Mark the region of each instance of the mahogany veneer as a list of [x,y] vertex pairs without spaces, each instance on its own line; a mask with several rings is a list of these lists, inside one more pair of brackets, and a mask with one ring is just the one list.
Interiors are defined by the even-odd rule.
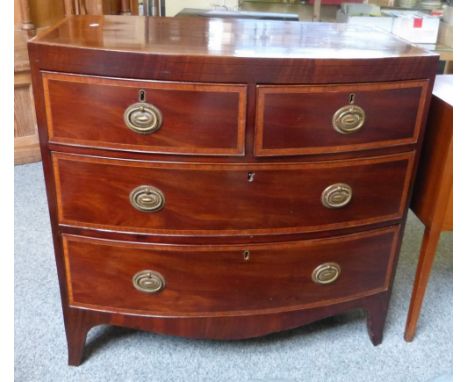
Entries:
[[[413,168],[413,152],[373,158],[314,163],[248,164],[204,164],[117,160],[57,153],[53,152],[52,159],[56,184],[58,215],[58,223],[70,226],[99,228],[132,232],[197,235],[242,234],[307,232],[342,228],[402,218],[407,202],[407,187]],[[129,201],[129,193],[140,184],[149,184],[163,190],[166,202],[164,208],[157,213],[145,214],[133,208]],[[321,195],[324,189],[338,180],[343,181],[353,188],[352,202],[344,210],[325,208],[321,202]],[[254,180],[249,182],[248,173],[254,174]]]
[[[360,150],[416,143],[419,136],[424,103],[429,81],[407,81],[403,82],[364,84],[315,86],[258,86],[255,153],[261,156],[310,154]],[[329,125],[335,111],[347,103],[351,93],[354,99],[366,112],[366,122],[365,127],[351,135],[339,135]]]
[[29,43],[37,115],[67,339],[70,365],[80,365],[87,332],[94,325],[109,324],[195,338],[239,339],[297,327],[351,309],[365,309],[370,338],[375,345],[380,344],[421,142],[438,57],[382,32],[344,25],[227,19],[112,17],[81,16],[69,18]]
[[[203,155],[244,155],[246,106],[246,85],[185,83],[127,80],[53,73],[43,73],[43,80],[50,141],[62,144],[134,151]],[[158,105],[163,117],[163,123],[157,135],[139,135],[122,125],[122,116],[129,105],[137,102],[139,89],[145,89],[147,102]],[[81,112],[70,113],[70,105]],[[78,123],[80,128],[75,128]]]
[[[260,313],[271,312],[277,310],[294,310],[327,305],[381,292],[388,289],[391,277],[391,259],[395,256],[399,226],[324,239],[249,245],[249,258],[245,257],[245,245],[220,245],[200,246],[172,245],[150,245],[139,243],[97,239],[63,234],[63,242],[70,304],[75,307],[93,308],[130,313],[142,313],[157,316],[194,316],[241,315],[244,310]],[[164,293],[153,295],[139,292],[127,281],[142,268],[159,270],[165,276],[166,286]],[[344,275],[329,287],[316,288],[310,279],[311,270],[326,261],[337,261],[340,265]],[[249,333],[213,331],[212,337],[221,338],[247,338]],[[350,245],[354,250],[349,253]]]

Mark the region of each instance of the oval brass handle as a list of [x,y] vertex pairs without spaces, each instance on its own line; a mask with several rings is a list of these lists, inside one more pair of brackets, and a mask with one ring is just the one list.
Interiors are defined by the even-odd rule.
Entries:
[[313,282],[324,285],[333,283],[337,280],[341,273],[341,268],[338,263],[332,262],[328,262],[320,265],[315,268],[312,273],[311,276]]
[[133,286],[139,291],[147,293],[155,293],[160,292],[164,289],[165,285],[165,280],[163,276],[159,273],[151,270],[143,270],[138,272],[134,275],[132,280],[133,282]]
[[352,187],[344,183],[337,183],[331,185],[324,189],[322,193],[321,200],[323,205],[328,208],[340,208],[345,206],[351,202],[352,196]]
[[348,134],[353,133],[361,129],[364,124],[366,119],[366,115],[363,109],[357,105],[351,104],[353,105],[347,105],[337,110],[334,115],[332,121],[334,129],[338,132],[342,134]]
[[139,102],[129,106],[124,113],[124,120],[127,127],[131,130],[137,133],[142,134],[150,134],[160,129],[162,122],[163,118],[161,113],[159,109],[152,105],[148,103],[144,102]]
[[160,210],[164,207],[165,203],[165,198],[163,192],[157,188],[152,186],[146,185],[141,185],[132,190],[129,196],[130,204],[136,209],[143,212],[155,212]]

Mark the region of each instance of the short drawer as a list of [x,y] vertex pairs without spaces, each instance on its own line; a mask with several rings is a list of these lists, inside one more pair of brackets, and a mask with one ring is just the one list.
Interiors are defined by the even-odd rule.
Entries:
[[42,72],[44,89],[49,141],[56,143],[96,148],[171,154],[240,156],[244,154],[246,107],[246,86],[228,84],[183,83],[120,79]]
[[294,309],[324,305],[385,291],[389,286],[398,236],[398,227],[394,227],[328,239],[276,243],[224,246],[190,246],[146,244],[89,238],[78,236],[64,235],[63,240],[69,299],[70,305],[129,312],[143,312],[156,315],[199,315],[225,312],[233,314],[243,310]]
[[293,233],[345,228],[401,218],[406,204],[414,154],[410,152],[390,156],[340,161],[309,163],[231,164],[176,163],[124,160],[60,153],[52,154],[58,201],[59,224],[121,231],[195,235]]
[[298,155],[344,152],[410,144],[416,143],[422,126],[425,100],[428,87],[428,80],[415,81],[367,84],[332,85],[318,86],[273,86],[263,85],[257,87],[256,130],[255,135],[255,155],[260,156]]

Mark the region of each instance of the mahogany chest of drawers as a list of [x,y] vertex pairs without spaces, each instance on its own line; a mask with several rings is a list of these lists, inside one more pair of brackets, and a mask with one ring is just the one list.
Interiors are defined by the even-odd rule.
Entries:
[[72,16],[29,43],[37,115],[67,339],[70,365],[80,364],[87,331],[97,324],[109,324],[195,338],[242,339],[288,329],[352,309],[365,309],[371,342],[380,343],[421,143],[437,57],[382,32],[336,24],[183,18],[104,17]]

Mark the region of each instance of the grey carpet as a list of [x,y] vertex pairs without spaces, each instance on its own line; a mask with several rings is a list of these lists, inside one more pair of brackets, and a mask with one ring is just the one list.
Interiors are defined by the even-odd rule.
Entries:
[[382,345],[373,348],[367,335],[364,316],[361,312],[354,312],[325,320],[294,330],[251,340],[230,342],[193,340],[102,326],[92,329],[88,336],[85,362],[79,367],[68,367],[65,340],[42,171],[40,163],[15,167],[15,380],[20,381],[233,381],[410,381],[449,381],[452,368],[452,234],[442,234],[416,337],[413,343],[406,343],[402,337],[423,227],[412,213],[408,222]]

